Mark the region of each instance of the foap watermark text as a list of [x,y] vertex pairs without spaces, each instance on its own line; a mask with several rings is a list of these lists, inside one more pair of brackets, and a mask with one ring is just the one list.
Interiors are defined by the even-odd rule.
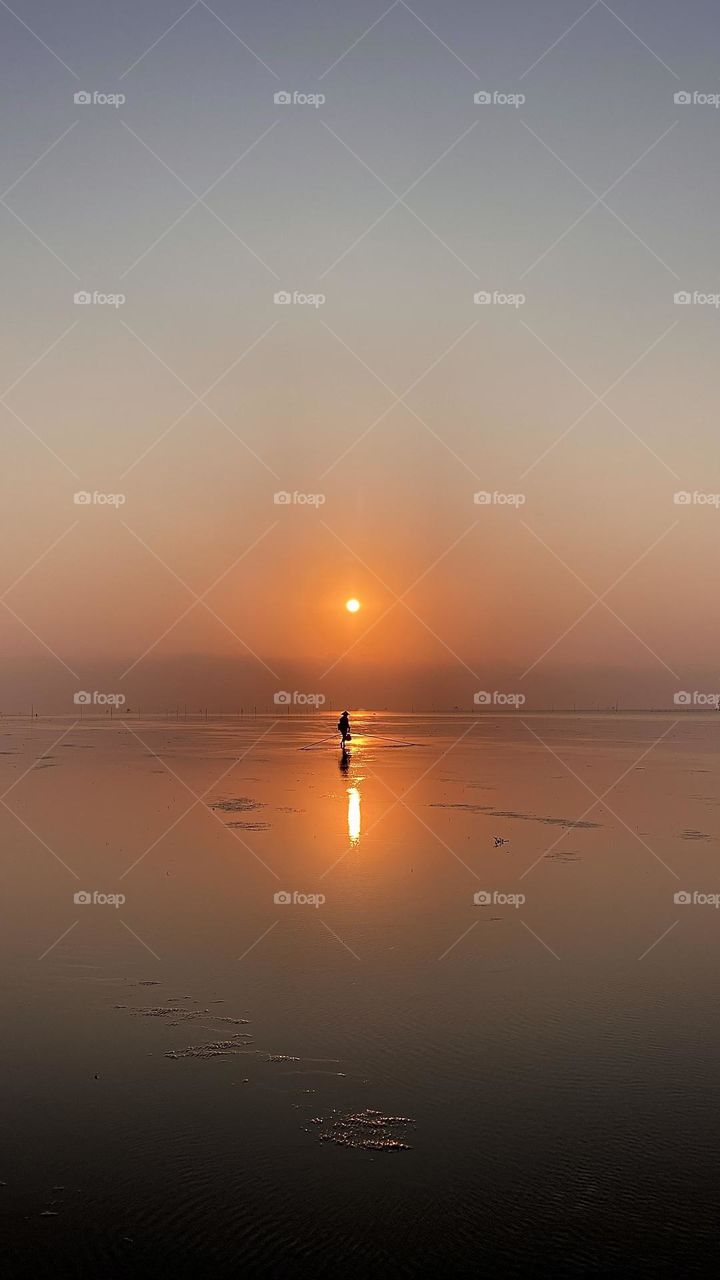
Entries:
[[126,902],[126,898],[124,894],[120,893],[111,893],[109,894],[98,891],[76,891],[73,896],[73,900],[76,905],[93,905],[112,906],[117,909]]
[[273,902],[277,905],[297,905],[319,907],[325,903],[326,899],[325,895],[321,893],[307,893],[300,891],[277,891],[273,896]]
[[326,495],[300,492],[278,491],[273,496],[274,505],[291,505],[312,506],[319,507],[325,504],[326,500]]
[[513,307],[517,309],[525,304],[526,300],[526,295],[522,293],[509,293],[496,290],[490,291],[481,290],[474,293],[474,301],[475,305],[479,305],[488,306],[492,305]]
[[126,494],[114,494],[95,491],[78,491],[73,496],[73,501],[75,505],[88,505],[111,506],[119,507],[125,504],[126,500]]
[[126,95],[122,93],[95,91],[84,91],[75,91],[73,98],[75,105],[81,105],[85,106],[90,105],[110,106],[117,109],[125,104],[126,100]]
[[281,690],[274,694],[273,700],[276,705],[285,706],[296,705],[318,707],[324,705],[326,699],[325,694],[296,691],[290,692]]
[[673,900],[676,905],[691,905],[710,906],[716,909],[720,906],[720,893],[714,892],[708,893],[700,891],[677,891],[674,895]]
[[278,91],[274,93],[273,100],[276,105],[291,105],[310,106],[317,109],[325,104],[326,100],[325,93],[305,92],[295,90],[293,91]]
[[701,707],[705,708],[710,707],[717,709],[720,698],[720,693],[696,691],[677,691],[674,695],[673,701],[676,706],[683,707]]
[[527,698],[524,694],[515,692],[489,691],[479,691],[474,694],[474,704],[480,706],[506,706],[517,709],[525,704]]
[[74,305],[86,305],[109,306],[117,309],[125,304],[126,300],[126,295],[121,293],[106,293],[95,290],[93,291],[81,290],[75,292],[73,296]]
[[497,90],[493,91],[478,91],[474,93],[473,100],[476,105],[488,106],[489,105],[510,106],[517,109],[525,104],[526,100],[526,95],[522,93],[500,91]]
[[326,295],[319,293],[306,293],[296,290],[291,292],[286,290],[275,291],[273,297],[274,305],[288,305],[309,306],[317,309],[326,302]]
[[507,493],[496,491],[478,491],[473,495],[473,500],[476,505],[486,506],[491,505],[520,507],[526,503],[526,494],[519,494]]
[[119,707],[125,704],[126,696],[122,693],[106,693],[98,691],[86,691],[82,690],[76,692],[73,697],[73,700],[76,705],[83,706],[94,705]]
[[494,890],[496,891],[476,891],[473,896],[474,905],[485,906],[511,906],[517,909],[526,903],[526,896],[521,893],[510,893]]

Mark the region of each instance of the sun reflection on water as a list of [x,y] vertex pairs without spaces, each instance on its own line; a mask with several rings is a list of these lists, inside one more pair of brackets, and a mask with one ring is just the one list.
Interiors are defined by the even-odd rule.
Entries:
[[357,787],[350,787],[347,789],[348,801],[348,832],[349,838],[352,844],[358,844],[361,833],[361,800],[360,793]]

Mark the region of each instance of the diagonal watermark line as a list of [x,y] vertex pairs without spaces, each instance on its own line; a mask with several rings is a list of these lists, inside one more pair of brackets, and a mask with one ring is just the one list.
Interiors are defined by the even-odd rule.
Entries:
[[50,553],[77,525],[80,521],[75,521],[64,533],[60,535],[34,560],[32,564],[21,573],[0,596],[0,604],[60,663],[74,678],[79,679],[78,673],[65,662],[30,626],[7,602],[6,596],[39,564],[47,557]]
[[[449,154],[457,147],[464,138],[478,126],[479,121],[475,121],[465,128],[457,138],[398,196],[378,174],[349,147],[340,136],[323,121],[323,125],[336,139],[357,161],[364,168],[394,197],[393,201],[384,212],[375,219],[321,274],[319,278],[324,279],[397,205],[402,205],[421,222],[419,217],[405,202],[405,198]],[[467,264],[461,263],[477,279],[475,272]],[[440,241],[448,251],[457,256],[444,241]],[[436,233],[432,232],[436,239],[440,240]]]
[[0,605],[8,611],[16,621],[20,623],[42,646],[45,650],[59,662],[76,680],[80,679],[79,674],[27,623],[8,603],[5,599],[0,599]]
[[76,271],[35,231],[4,199],[0,199],[0,204],[40,245],[50,253],[52,257],[72,275],[75,279],[79,281],[80,277]]
[[524,679],[592,609],[601,604],[675,679],[679,681],[679,676],[629,625],[604,599],[640,562],[647,557],[664,538],[677,527],[679,521],[675,521],[629,566],[620,575],[601,595],[595,592],[526,522],[521,520],[522,525],[567,572],[594,597],[594,601],[573,624],[536,659],[521,675],[519,679]]
[[360,958],[357,954],[321,917],[318,917],[322,926],[360,963]]
[[280,479],[278,474],[206,401],[206,397],[258,346],[280,322],[274,321],[211,383],[201,395],[196,394],[176,371],[169,366],[124,320],[119,322],[144,349],[193,397],[193,401],[121,474],[122,480],[160,444],[173,429],[200,403],[251,455],[266,470],[276,479]]
[[438,962],[442,960],[479,924],[479,920],[475,920],[438,958]]
[[80,481],[80,476],[17,412],[17,411],[4,400],[0,399],[0,403],[5,410],[22,426],[24,430],[44,448],[75,480]]
[[152,749],[129,725],[125,723],[125,728],[143,747],[194,799],[193,803],[135,860],[119,878],[123,880],[151,851],[161,840],[165,838],[186,815],[199,805],[220,825],[222,829],[232,835],[270,874],[279,879],[277,874],[252,848],[244,839],[231,830],[205,802],[205,797],[218,786],[223,779],[276,727],[279,721],[275,720],[263,733],[216,778],[206,790],[199,795],[168,765],[166,760]]
[[42,239],[6,201],[7,196],[43,159],[47,157],[72,130],[76,127],[79,122],[75,121],[30,165],[5,189],[0,197],[0,204],[16,221],[72,275],[76,279],[80,279],[77,273]]
[[65,869],[75,880],[79,880],[79,876],[33,828],[2,798],[0,798],[0,803],[34,838],[50,853],[52,857],[62,865]]
[[5,389],[0,397],[0,401],[4,401],[11,391],[33,371],[72,331],[79,323],[78,319],[69,325],[40,355],[33,360],[29,366]]
[[37,958],[38,962],[42,961],[55,947],[59,945],[66,936],[76,927],[80,920],[75,920],[43,953]]
[[0,0],[0,6],[13,16],[27,32],[33,36],[52,57],[64,67],[75,80],[79,80],[79,77],[67,63],[21,18],[6,2],[6,0]]
[[[206,590],[202,595],[198,595],[132,528],[121,520],[123,526],[173,578],[194,597],[192,608],[200,603],[243,647],[250,654],[277,680],[281,677],[263,660],[207,602],[204,597],[256,547],[276,526],[276,522],[263,532]],[[121,680],[162,640],[162,636],[122,673]],[[174,627],[190,610],[186,610],[175,622]]]
[[36,758],[24,771],[0,796],[0,801],[4,801],[7,796],[19,785],[28,774],[34,770],[37,765],[39,760],[53,751],[77,726],[79,722],[77,720],[67,729],[51,744],[49,748],[44,749],[42,756]]
[[643,960],[678,924],[680,920],[676,920],[670,924],[658,938],[638,957],[638,961]]
[[[479,282],[480,278],[473,268],[461,258],[443,238],[436,233],[406,201],[403,196],[399,196],[380,175],[351,148],[326,122],[322,121],[324,127],[372,177],[376,179],[393,198],[394,202],[386,212],[388,213],[399,204],[417,220],[430,235],[467,271]],[[474,122],[460,136],[434,163],[431,168],[438,164],[478,123]],[[407,190],[404,195],[415,187],[421,179],[417,179]],[[370,230],[386,215],[384,214],[372,224]],[[321,277],[322,278],[333,268],[328,268]],[[364,238],[362,235],[351,247]]]
[[406,2],[406,0],[399,0],[401,6],[419,22],[447,52],[476,80],[480,79],[477,73],[465,62]]
[[60,136],[38,156],[36,160],[31,164],[4,190],[0,196],[0,200],[4,200],[15,187],[47,156],[51,153],[68,134],[77,127],[79,121],[76,121],[66,128]]
[[223,20],[206,2],[206,0],[198,0],[202,7],[217,20],[220,24],[247,52],[251,54],[254,59],[277,80],[281,79],[276,72],[230,27],[226,24]]
[[522,925],[555,959],[559,961],[560,957],[543,939],[538,933],[534,930],[520,917],[518,917],[519,921]]
[[[606,801],[606,797],[651,753],[680,722],[676,720],[636,758],[600,796],[572,768],[559,754],[524,721],[523,725],[532,735],[562,766],[578,783],[594,797],[593,803],[575,821],[574,825],[582,821],[599,804],[603,804],[608,811],[649,852],[677,881],[678,875],[615,811]],[[568,834],[565,830],[519,877],[521,881]]]
[[[440,756],[433,760],[419,776],[366,830],[364,834],[365,839],[399,804],[404,802],[405,798],[449,754],[461,743],[476,726],[477,722],[473,721],[466,730],[443,751]],[[344,851],[319,877],[321,881],[350,853],[357,847],[351,843]]]
[[157,954],[121,917],[118,917],[121,924],[154,958],[160,962],[161,958]]
[[398,604],[402,605],[475,679],[480,680],[479,676],[429,625],[404,599],[438,564],[442,562],[477,525],[476,520],[410,584],[400,596],[325,522],[321,521],[323,526],[349,554],[371,574],[394,598],[393,602],[335,661],[322,674],[320,679],[325,679],[328,675]]
[[644,40],[606,3],[606,0],[599,0],[599,2],[605,10],[611,14],[642,46],[666,70],[677,80],[679,77],[672,69]]
[[237,958],[236,963],[238,963],[244,959],[257,945],[278,925],[279,921],[276,920]]
[[600,2],[600,0],[594,0],[589,6],[541,55],[520,75],[519,80],[521,81],[563,41],[578,24],[583,21]]
[[198,204],[211,215],[247,252],[278,281],[279,276],[239,234],[223,220],[221,216],[207,203],[205,198],[218,184],[222,180],[276,127],[279,121],[274,122],[264,130],[252,144],[204,191],[198,195],[125,121],[121,121],[123,126],[165,170],[175,178],[185,190],[193,196],[193,203],[128,267],[121,274],[121,279],[125,278]]
[[68,536],[79,524],[79,520],[76,520],[47,547],[0,595],[0,601],[4,599],[27,575]]
[[437,841],[448,852],[479,882],[479,876],[441,836],[422,818],[420,814],[390,787],[386,780],[373,771],[367,770],[369,776],[382,784],[402,807],[406,809]]
[[642,437],[637,434],[611,406],[606,403],[606,398],[673,330],[680,321],[673,321],[625,370],[601,395],[597,395],[579,374],[560,356],[524,321],[520,321],[521,325],[532,335],[593,398],[592,402],[575,421],[530,464],[520,476],[523,480],[573,429],[600,403],[655,459],[658,463],[676,479],[680,479],[679,474],[663,460]]
[[[444,359],[477,327],[480,321],[474,321],[409,385],[401,395],[397,395],[392,403],[352,442],[345,449],[320,475],[319,480],[324,480],[331,471],[335,469],[388,415],[398,404],[402,404],[423,426],[475,479],[480,480],[476,472],[429,425],[406,401],[406,398],[435,368]],[[375,378],[383,385],[385,385],[380,376],[374,373]],[[361,357],[355,356],[360,363],[365,364]],[[345,347],[351,354],[355,355],[351,348]],[[339,337],[342,345],[347,346]]]
[[393,2],[376,20],[365,29],[337,59],[318,76],[319,81],[323,80],[362,40],[398,6],[401,0],[393,0]]
[[140,56],[119,76],[120,82],[154,49],[160,44],[162,40],[190,14],[199,4],[201,0],[194,0],[189,6]]
[[574,220],[568,228],[520,274],[521,281],[559,244],[599,205],[603,207],[614,218],[677,280],[681,277],[628,225],[606,202],[605,197],[617,187],[621,181],[631,173],[678,124],[677,119],[630,165],[600,195],[571,168],[545,140],[522,119],[522,125],[543,147],[594,199],[593,204]]

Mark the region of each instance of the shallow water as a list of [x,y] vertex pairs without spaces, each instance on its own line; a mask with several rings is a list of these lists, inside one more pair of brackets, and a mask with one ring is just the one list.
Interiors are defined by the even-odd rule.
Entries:
[[715,1011],[720,914],[711,901],[674,902],[678,891],[709,896],[720,891],[716,717],[709,715],[400,717],[355,717],[352,754],[341,762],[329,717],[172,722],[129,719],[2,721],[3,959],[3,1097],[6,1115],[0,1170],[5,1273],[44,1275],[250,1274],[414,1275],[429,1267],[462,1276],[493,1266],[509,1274],[608,1274],[630,1264],[638,1274],[705,1274],[713,1264],[718,1205],[715,1100],[720,1032]]

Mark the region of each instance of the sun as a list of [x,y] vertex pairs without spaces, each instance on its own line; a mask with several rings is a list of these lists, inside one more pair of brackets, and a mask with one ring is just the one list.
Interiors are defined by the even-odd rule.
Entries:
[[345,607],[348,612],[353,614],[358,612],[361,607],[360,601],[356,598],[350,598],[345,603]]

